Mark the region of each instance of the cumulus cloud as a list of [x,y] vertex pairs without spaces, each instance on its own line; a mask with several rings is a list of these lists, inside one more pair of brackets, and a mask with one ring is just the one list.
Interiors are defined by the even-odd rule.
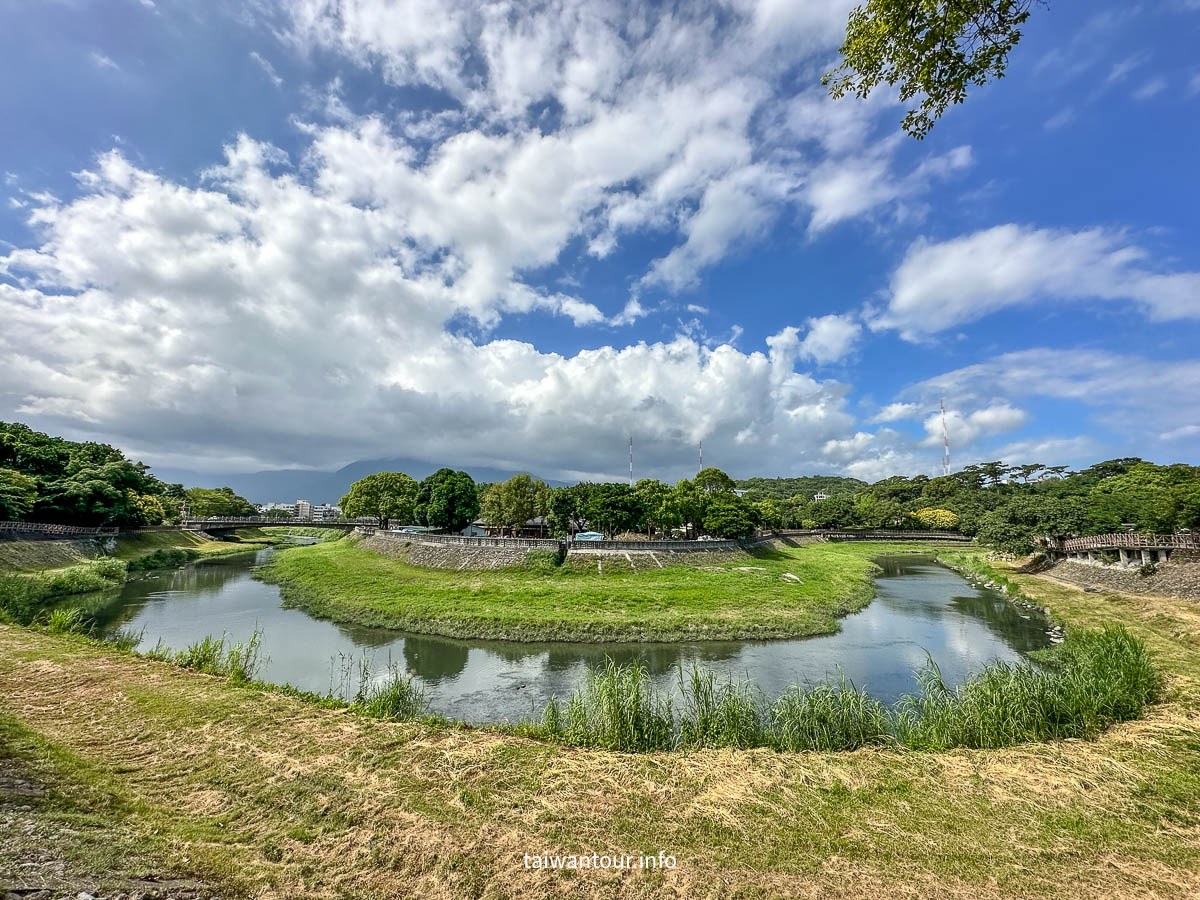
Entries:
[[820,364],[826,364],[838,361],[850,353],[861,335],[862,327],[852,316],[832,314],[808,319],[808,332],[799,346],[800,354]]
[[911,246],[891,278],[887,307],[870,321],[874,328],[896,328],[905,338],[914,339],[970,322],[1003,308],[1045,301],[1050,303],[1094,298],[1131,301],[1157,321],[1200,317],[1200,272],[1161,271],[1149,262],[1149,254],[1119,233],[1101,229],[1075,231],[1031,228],[1008,223],[944,242],[918,241]]
[[[983,437],[1014,430],[1026,423],[1029,417],[1025,411],[1006,404],[997,404],[965,413],[955,409],[947,409],[944,415],[945,426],[953,445],[960,448],[970,447]],[[926,435],[922,442],[926,446],[937,446],[943,443],[943,416],[940,411],[928,415],[923,424]]]
[[81,195],[66,203],[43,197],[30,218],[41,234],[39,245],[0,256],[1,354],[0,397],[14,398],[10,414],[51,430],[115,441],[159,463],[225,470],[302,462],[321,465],[390,455],[523,468],[562,478],[619,472],[625,435],[637,436],[640,466],[674,478],[689,471],[696,441],[704,439],[709,459],[734,471],[790,470],[854,428],[842,385],[795,371],[801,345],[794,328],[770,339],[766,352],[705,345],[691,338],[584,350],[571,355],[544,352],[523,341],[475,339],[450,327],[460,317],[544,308],[587,324],[601,320],[597,307],[569,296],[537,292],[503,273],[476,274],[466,237],[455,254],[427,255],[421,242],[444,226],[422,208],[360,202],[378,186],[351,163],[357,153],[394,152],[393,187],[418,193],[420,180],[405,172],[403,149],[362,130],[321,134],[310,161],[311,183],[303,182],[280,151],[244,138],[227,148],[225,163],[208,171],[202,186],[186,187],[139,168],[114,151],[79,176]]
[[893,402],[883,407],[870,421],[877,423],[885,423],[903,420],[913,417],[918,411],[920,407],[917,403],[905,402]]

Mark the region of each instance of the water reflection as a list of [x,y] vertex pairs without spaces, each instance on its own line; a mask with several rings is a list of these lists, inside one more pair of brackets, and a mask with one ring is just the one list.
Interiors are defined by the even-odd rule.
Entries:
[[250,571],[273,551],[266,550],[139,578],[108,594],[88,599],[104,630],[125,627],[143,631],[144,648],[160,641],[177,649],[206,635],[226,633],[232,640],[245,640],[257,626],[263,630],[263,649],[268,659],[260,675],[266,679],[321,693],[340,683],[336,672],[346,659],[365,657],[375,667],[396,663],[421,680],[437,710],[470,721],[514,720],[538,711],[551,696],[568,697],[583,681],[587,668],[611,658],[619,662],[643,661],[661,688],[671,690],[683,670],[697,664],[714,670],[720,678],[752,679],[767,696],[775,696],[793,684],[813,684],[841,672],[888,703],[914,687],[913,670],[932,656],[948,683],[958,683],[990,659],[1018,660],[1021,653],[1048,645],[1045,621],[1038,615],[1018,610],[995,592],[975,588],[954,572],[917,556],[882,558],[876,598],[866,609],[846,617],[838,634],[789,641],[650,644],[536,644],[456,640],[319,621],[298,610],[281,608],[278,589],[253,579]]

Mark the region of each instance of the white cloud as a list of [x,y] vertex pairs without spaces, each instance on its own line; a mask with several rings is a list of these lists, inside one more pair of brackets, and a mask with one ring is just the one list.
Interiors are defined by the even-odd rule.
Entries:
[[922,381],[902,392],[902,396],[920,397],[933,404],[943,395],[960,406],[995,404],[1009,401],[1018,403],[1034,396],[1080,404],[1091,411],[1093,420],[1124,436],[1144,456],[1156,435],[1165,436],[1200,422],[1200,394],[1194,388],[1200,381],[1200,359],[1166,361],[1096,350],[1037,348],[1005,354]]
[[1132,94],[1133,98],[1137,100],[1145,100],[1153,98],[1166,89],[1167,85],[1166,79],[1159,77],[1155,77],[1145,83]]
[[[789,471],[823,458],[823,446],[853,433],[854,419],[845,409],[846,386],[795,371],[801,345],[795,328],[768,339],[767,353],[685,339],[588,349],[569,355],[543,352],[523,341],[473,339],[450,329],[465,314],[483,319],[506,311],[546,309],[585,324],[600,323],[601,311],[578,298],[535,291],[502,272],[479,276],[471,238],[438,216],[438,204],[366,204],[384,173],[393,196],[420,196],[425,176],[454,182],[447,157],[427,176],[411,171],[400,147],[364,126],[356,131],[323,130],[308,162],[312,183],[303,182],[277,149],[242,138],[198,188],[180,186],[109,152],[79,177],[81,195],[66,203],[42,196],[30,219],[40,234],[38,246],[0,256],[0,267],[14,283],[0,283],[1,394],[8,414],[57,433],[114,441],[154,463],[223,470],[290,464],[326,465],[392,455],[519,468],[559,477],[620,472],[625,435],[636,435],[641,466],[672,478],[688,473],[696,441],[704,438],[706,458],[735,472]],[[358,164],[383,152],[395,154],[396,163],[384,170]],[[528,259],[535,251],[504,237],[511,259]],[[455,247],[455,252],[430,256],[422,250],[428,235],[434,247]]]
[[[901,107],[881,91],[867,103],[833,101],[815,81],[840,41],[852,0],[786,5],[773,0],[746,0],[667,7],[571,0],[548,7],[465,2],[292,0],[275,28],[302,49],[331,50],[397,84],[422,84],[443,91],[462,108],[457,134],[436,135],[442,150],[475,151],[469,165],[484,166],[521,207],[505,210],[554,221],[562,233],[545,247],[555,253],[569,237],[582,236],[589,253],[601,259],[613,252],[625,234],[642,229],[664,230],[680,238],[673,248],[651,263],[635,290],[654,286],[674,293],[694,286],[701,271],[768,230],[789,206],[811,209],[814,233],[849,218],[913,201],[933,180],[970,163],[970,148],[962,147],[899,175],[891,171]],[[796,66],[811,67],[813,87],[793,98]],[[816,142],[821,153],[796,153],[796,140]],[[885,121],[885,138],[871,139],[880,121]],[[558,114],[548,121],[545,111],[549,103]]]
[[1064,127],[1072,122],[1076,119],[1076,113],[1074,109],[1070,107],[1066,107],[1047,119],[1044,123],[1044,128],[1051,131],[1054,131]]
[[[958,448],[969,448],[981,438],[1017,429],[1026,423],[1029,417],[1025,411],[1004,403],[978,409],[966,414],[956,409],[947,409],[944,416],[945,424],[952,445]],[[943,441],[943,417],[941,411],[930,414],[923,423],[926,436],[922,442],[924,446],[932,447],[941,445]]]
[[1200,425],[1194,424],[1190,424],[1181,426],[1159,435],[1160,440],[1169,441],[1179,440],[1185,438],[1189,438],[1200,437]]
[[110,69],[116,71],[120,71],[120,66],[110,57],[97,51],[92,51],[90,55],[91,61],[97,68],[106,69]]
[[257,51],[251,51],[249,55],[252,60],[261,68],[268,78],[277,88],[282,86],[284,80],[278,73],[272,64]]
[[891,279],[888,307],[870,321],[873,328],[898,328],[904,337],[913,339],[967,323],[1004,308],[1042,301],[1054,303],[1092,298],[1133,301],[1156,321],[1200,317],[1200,272],[1160,272],[1149,266],[1146,252],[1128,240],[1123,234],[1099,229],[1076,231],[1029,228],[1010,223],[940,243],[922,240],[912,244]]
[[919,411],[920,407],[917,403],[893,402],[882,408],[870,421],[877,423],[884,423],[898,421],[911,418]]
[[852,316],[831,314],[826,316],[811,318],[807,320],[808,332],[799,346],[799,354],[821,364],[837,362],[850,353],[861,335],[862,327]]

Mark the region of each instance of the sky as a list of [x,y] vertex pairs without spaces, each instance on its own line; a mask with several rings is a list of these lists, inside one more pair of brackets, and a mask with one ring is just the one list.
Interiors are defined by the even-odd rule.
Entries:
[[1036,5],[1004,79],[975,90],[920,142],[899,129],[906,108],[884,89],[865,99],[830,100],[819,76],[836,65],[851,1],[730,0],[673,5],[573,0],[544,3],[352,0],[45,0],[0,0],[0,417],[74,439],[110,442],[151,465],[211,472],[338,467],[355,460],[393,457],[520,470],[562,480],[624,477],[632,436],[637,477],[687,478],[703,460],[738,477],[839,473],[868,480],[941,471],[943,402],[953,468],[988,460],[1078,467],[1119,455],[1200,464],[1200,56],[1200,0]]

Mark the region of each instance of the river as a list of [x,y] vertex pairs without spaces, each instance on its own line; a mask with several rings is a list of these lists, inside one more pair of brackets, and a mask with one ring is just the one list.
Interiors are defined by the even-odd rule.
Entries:
[[794,640],[649,644],[522,643],[458,640],[329,622],[281,605],[279,587],[254,580],[251,572],[277,550],[267,549],[135,577],[101,608],[96,621],[106,634],[124,628],[142,635],[140,650],[160,643],[178,650],[208,634],[242,641],[261,630],[263,659],[257,677],[315,692],[354,693],[358,676],[344,677],[364,660],[377,672],[393,662],[413,675],[423,686],[434,711],[469,722],[515,721],[535,715],[552,696],[567,698],[583,683],[588,665],[602,664],[607,656],[621,663],[640,658],[664,691],[676,686],[680,665],[686,671],[694,664],[713,670],[721,679],[750,680],[771,698],[795,684],[807,685],[842,674],[886,703],[915,688],[914,671],[932,657],[948,684],[958,684],[990,660],[1019,661],[1027,651],[1048,646],[1047,623],[1040,615],[1019,609],[995,592],[973,586],[956,573],[922,556],[881,557],[876,597],[867,607],[842,619],[840,632]]

